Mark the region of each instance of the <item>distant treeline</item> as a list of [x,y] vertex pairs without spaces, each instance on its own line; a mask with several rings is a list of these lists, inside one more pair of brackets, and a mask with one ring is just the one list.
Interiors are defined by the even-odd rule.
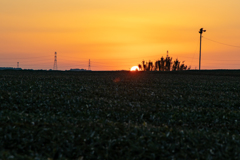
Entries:
[[140,70],[145,71],[175,71],[190,70],[191,67],[186,67],[188,66],[184,64],[184,60],[182,63],[177,59],[174,61],[172,61],[172,57],[169,57],[167,54],[166,58],[162,57],[160,58],[162,59],[158,60],[154,63],[150,61],[148,62],[142,61],[142,64],[139,64],[138,66]]
[[0,70],[22,70],[22,68],[18,68],[8,67],[0,67]]

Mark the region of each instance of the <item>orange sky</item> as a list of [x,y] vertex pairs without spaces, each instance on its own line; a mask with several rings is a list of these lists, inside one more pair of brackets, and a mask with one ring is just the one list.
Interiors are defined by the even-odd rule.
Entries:
[[[158,59],[162,56],[166,56],[166,51],[169,50],[169,55],[182,61],[187,65],[191,65],[192,69],[198,68],[199,46],[199,35],[198,31],[202,27],[208,31],[202,34],[206,39],[203,38],[202,51],[202,69],[240,69],[240,1],[238,0],[230,0],[226,1],[220,0],[203,0],[199,1],[187,0],[170,0],[166,1],[152,0],[123,0],[121,1],[111,0],[49,0],[45,1],[35,0],[0,0],[0,67],[16,67],[18,61],[21,68],[46,69],[52,69],[54,60],[54,51],[58,53],[57,61],[58,65],[58,69],[63,70],[74,68],[88,68],[88,60],[91,59],[91,70],[117,70],[128,69],[144,60],[150,60],[154,61]],[[208,39],[232,45],[239,46],[239,47],[233,47],[209,41]]]

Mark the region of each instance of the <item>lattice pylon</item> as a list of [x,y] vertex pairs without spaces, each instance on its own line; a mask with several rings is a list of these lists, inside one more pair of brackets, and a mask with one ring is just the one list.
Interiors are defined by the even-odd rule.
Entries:
[[90,58],[89,61],[88,70],[91,70]]
[[58,70],[57,63],[57,52],[55,52],[54,61],[53,70]]

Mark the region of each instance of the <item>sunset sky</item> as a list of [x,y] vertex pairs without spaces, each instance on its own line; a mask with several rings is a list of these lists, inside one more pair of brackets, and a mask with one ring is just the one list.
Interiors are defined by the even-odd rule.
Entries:
[[[199,56],[199,29],[204,27],[207,31],[203,33],[202,52],[202,69],[240,69],[240,0],[200,0],[165,0],[83,0],[0,0],[0,67],[16,67],[19,61],[20,67],[26,69],[30,68],[35,69],[52,69],[54,62],[54,52],[57,51],[57,59],[58,69],[65,70],[72,68],[80,68],[87,69],[89,58],[91,61],[91,70],[127,70],[145,60],[146,61],[150,60],[154,61],[166,56],[167,49],[169,52],[169,56],[184,61],[186,65],[191,65],[192,69],[198,68]],[[230,44],[224,45],[219,43]]]

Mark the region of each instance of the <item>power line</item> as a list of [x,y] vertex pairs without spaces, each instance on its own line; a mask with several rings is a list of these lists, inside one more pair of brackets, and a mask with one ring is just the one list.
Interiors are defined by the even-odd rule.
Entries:
[[9,60],[14,59],[32,59],[39,58],[48,57],[50,60],[51,57],[50,56],[46,56],[34,57],[18,57],[14,56],[16,57],[6,57],[2,59],[11,59]]
[[218,43],[224,45],[233,47],[240,48],[240,46],[237,46],[224,43],[213,40],[210,39],[202,36],[203,38],[213,42]]

